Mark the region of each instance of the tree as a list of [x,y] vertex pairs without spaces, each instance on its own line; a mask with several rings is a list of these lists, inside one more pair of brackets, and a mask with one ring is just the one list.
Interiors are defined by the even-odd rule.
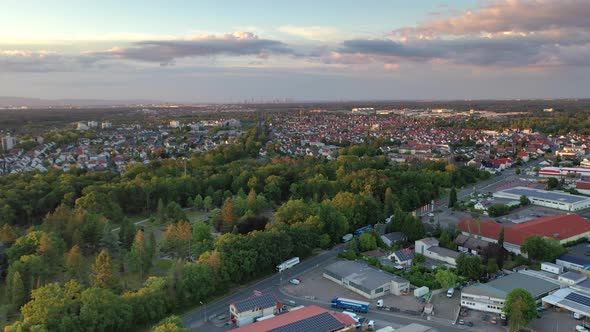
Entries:
[[457,284],[458,278],[456,274],[451,271],[447,269],[438,268],[435,274],[435,280],[440,284],[442,288],[449,288],[453,287]]
[[559,182],[557,178],[553,177],[552,177],[548,179],[547,185],[547,189],[550,190],[555,189],[559,187]]
[[10,246],[16,241],[17,237],[17,235],[13,228],[7,223],[5,223],[0,230],[0,242],[5,244],[6,246]]
[[498,244],[503,248],[505,237],[505,231],[504,227],[502,227],[500,232],[498,240]]
[[130,248],[134,238],[136,232],[135,227],[131,220],[127,218],[123,218],[123,219],[120,225],[119,234],[118,238],[119,238],[121,245],[121,247],[125,249],[129,249]]
[[457,266],[457,270],[459,274],[471,280],[479,280],[483,274],[480,257],[476,256],[469,256],[463,253],[462,252],[456,260]]
[[535,300],[529,292],[521,288],[515,288],[507,294],[506,300],[504,306],[504,311],[507,315],[509,319],[510,331],[518,331],[534,318],[536,317],[536,305]]
[[363,233],[359,238],[359,246],[361,251],[363,252],[373,250],[377,248],[377,245],[375,237],[370,233]]
[[530,201],[527,196],[523,195],[520,198],[520,204],[521,206],[525,206],[529,204],[530,202]]
[[214,205],[213,204],[213,198],[210,196],[206,196],[203,201],[203,209],[204,207],[205,211],[209,211],[213,209]]
[[103,233],[99,242],[100,247],[108,251],[110,255],[115,256],[118,254],[119,248],[119,241],[117,233],[112,232],[111,228],[110,223],[106,223],[103,229]]
[[84,270],[84,259],[82,256],[79,246],[75,245],[67,253],[65,258],[66,276],[69,279],[76,279],[82,282],[85,275]]
[[30,330],[33,326],[35,331],[81,331],[76,315],[80,305],[80,296],[82,288],[78,282],[74,280],[70,280],[63,285],[56,283],[51,283],[36,289],[31,292],[31,300],[21,308],[22,319],[25,326],[25,330]]
[[567,251],[558,241],[551,239],[546,238],[542,238],[538,236],[530,236],[525,239],[521,247],[521,251],[526,254],[531,259],[539,261],[553,261],[560,255]]
[[417,253],[415,253],[414,256],[413,261],[416,263],[424,263],[426,259],[426,258],[423,254]]
[[199,194],[197,194],[194,199],[193,201],[193,205],[195,209],[199,210],[203,209],[204,205],[204,201],[202,196]]
[[17,270],[16,272],[12,273],[6,282],[7,290],[9,296],[10,302],[14,307],[14,308],[19,309],[26,301],[26,293],[21,275]]
[[129,253],[130,262],[134,270],[139,272],[140,280],[143,280],[143,273],[148,270],[151,265],[151,260],[144,236],[143,230],[138,230],[135,237]]
[[394,205],[395,203],[392,190],[389,186],[385,192],[383,201],[384,209],[384,213],[386,217],[388,217],[393,213],[394,209]]
[[81,304],[79,318],[81,324],[87,331],[122,331],[130,329],[129,323],[132,317],[131,307],[126,303],[122,297],[118,296],[108,289],[98,288],[93,288],[85,289],[81,294],[80,300]]
[[455,188],[453,187],[450,192],[449,197],[449,202],[448,207],[451,208],[455,206],[457,202],[457,192]]
[[113,268],[110,256],[106,250],[102,250],[98,255],[95,260],[94,264],[92,266],[92,270],[93,274],[91,278],[93,286],[101,288],[113,288],[115,285],[115,280],[113,274]]
[[153,328],[153,332],[189,332],[190,330],[184,328],[183,325],[182,320],[177,316],[172,315],[162,320],[156,325]]

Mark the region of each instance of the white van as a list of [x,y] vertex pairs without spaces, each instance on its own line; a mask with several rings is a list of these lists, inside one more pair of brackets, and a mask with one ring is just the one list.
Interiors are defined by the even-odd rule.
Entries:
[[454,294],[455,289],[453,288],[449,288],[447,292],[447,296],[448,298],[452,298]]

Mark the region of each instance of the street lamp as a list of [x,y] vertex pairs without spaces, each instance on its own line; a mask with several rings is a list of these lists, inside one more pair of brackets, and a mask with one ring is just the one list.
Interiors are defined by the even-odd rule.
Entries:
[[207,322],[207,311],[206,304],[205,304],[201,301],[199,301],[202,306],[203,304],[204,308],[204,322]]

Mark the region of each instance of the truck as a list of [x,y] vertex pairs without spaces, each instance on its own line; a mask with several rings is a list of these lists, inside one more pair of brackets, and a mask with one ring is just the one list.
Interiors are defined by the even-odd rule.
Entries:
[[369,232],[373,229],[372,225],[368,225],[354,231],[354,234],[358,236],[359,236],[365,233]]
[[343,243],[349,242],[353,238],[353,234],[349,233],[347,234],[345,234],[342,238]]
[[337,298],[332,299],[331,304],[332,307],[351,310],[353,311],[365,313],[368,312],[370,303],[362,301],[360,301],[349,299],[337,297]]
[[276,266],[276,268],[278,272],[282,272],[300,263],[300,261],[299,257],[294,257]]

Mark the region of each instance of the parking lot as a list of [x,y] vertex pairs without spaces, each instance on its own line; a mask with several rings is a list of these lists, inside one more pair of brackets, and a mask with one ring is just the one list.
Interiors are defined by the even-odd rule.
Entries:
[[493,332],[507,331],[506,326],[502,326],[501,321],[499,315],[483,312],[472,310],[466,310],[466,315],[461,315],[458,320],[463,320],[467,326],[468,322],[472,322],[473,326],[468,328],[471,330],[475,330]]
[[572,317],[571,313],[563,310],[550,309],[542,312],[540,318],[533,319],[529,325],[534,331],[575,331],[575,326],[583,324],[581,320],[577,320]]
[[[377,299],[370,300],[354,292],[323,277],[323,269],[315,269],[302,275],[298,276],[301,280],[300,285],[294,285],[286,282],[282,288],[283,291],[292,296],[317,301],[324,303],[329,303],[334,297],[343,297],[363,301],[370,302],[372,309],[376,307]],[[389,295],[382,298],[385,306],[396,307],[402,311],[406,310],[415,311],[423,311],[423,304],[417,301],[413,295],[401,296]]]

